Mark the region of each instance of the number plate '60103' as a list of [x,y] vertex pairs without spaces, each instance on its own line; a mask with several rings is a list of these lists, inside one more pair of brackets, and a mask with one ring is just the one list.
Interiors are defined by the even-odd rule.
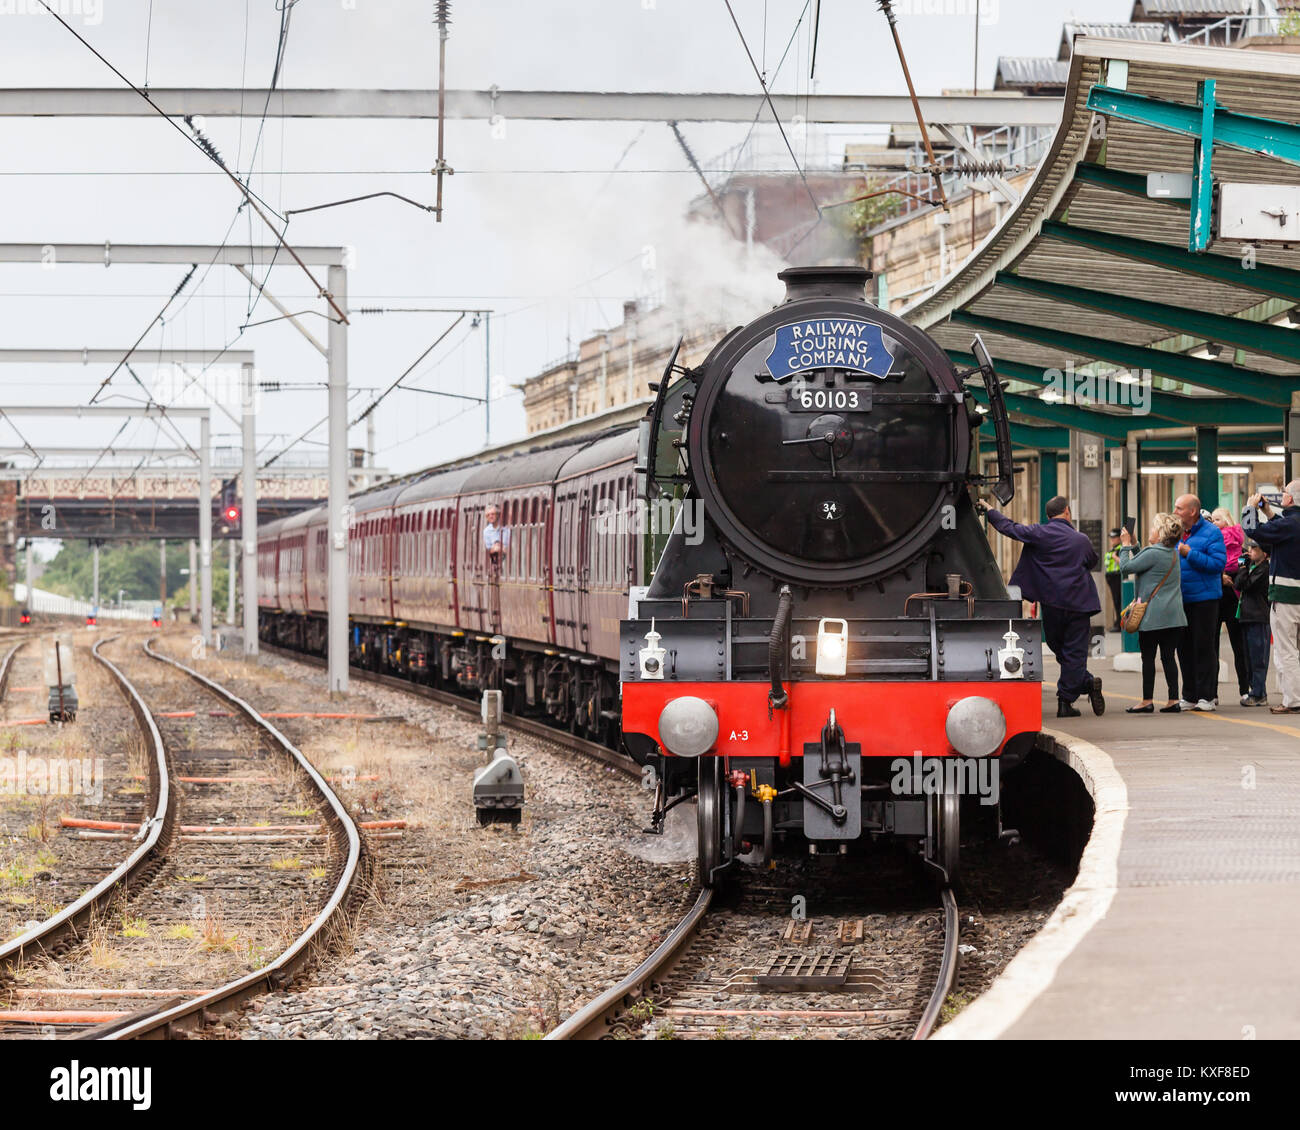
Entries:
[[845,388],[804,388],[790,388],[786,403],[790,411],[826,412],[830,411],[867,412],[872,411],[872,396],[870,388],[857,389]]

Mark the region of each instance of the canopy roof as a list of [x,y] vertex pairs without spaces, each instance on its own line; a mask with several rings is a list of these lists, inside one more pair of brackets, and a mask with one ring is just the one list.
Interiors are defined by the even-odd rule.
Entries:
[[[933,292],[905,309],[902,316],[930,332],[958,364],[974,364],[969,343],[980,332],[1008,388],[1010,409],[1017,424],[1088,429],[1121,444],[1130,433],[1162,428],[1251,427],[1276,437],[1300,382],[1300,314],[1300,252],[1281,244],[1212,240],[1205,251],[1194,251],[1193,217],[1208,214],[1192,200],[1148,197],[1147,173],[1193,173],[1197,139],[1178,130],[1189,120],[1205,124],[1197,97],[1208,89],[1214,98],[1212,172],[1218,182],[1300,185],[1300,55],[1081,36],[1075,41],[1059,131],[1022,198],[970,258]],[[1140,411],[1147,386],[1139,384],[1150,371],[1149,412]],[[1089,94],[1108,115],[1089,109]],[[1020,427],[1022,443],[1036,434]],[[1069,388],[1061,374],[1076,373]]]

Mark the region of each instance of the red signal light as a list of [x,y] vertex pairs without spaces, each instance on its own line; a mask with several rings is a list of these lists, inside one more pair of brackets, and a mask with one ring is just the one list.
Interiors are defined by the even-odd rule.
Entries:
[[240,517],[240,510],[238,506],[231,505],[225,508],[224,513],[225,520],[229,523],[233,523],[238,521]]

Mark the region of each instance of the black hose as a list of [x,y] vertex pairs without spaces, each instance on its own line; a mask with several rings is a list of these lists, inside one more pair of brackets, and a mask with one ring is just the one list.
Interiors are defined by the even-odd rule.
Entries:
[[743,839],[743,829],[748,786],[747,782],[736,786],[737,801],[734,819],[735,823],[733,830],[733,857],[741,854],[741,847]]
[[789,636],[792,608],[792,596],[789,586],[782,586],[779,592],[778,605],[769,639],[768,660],[771,689],[769,693],[769,704],[772,709],[784,709],[788,702],[788,696],[782,684],[782,679],[789,650]]
[[763,858],[764,866],[771,870],[773,854],[773,838],[774,824],[773,801],[769,796],[763,803],[764,841]]

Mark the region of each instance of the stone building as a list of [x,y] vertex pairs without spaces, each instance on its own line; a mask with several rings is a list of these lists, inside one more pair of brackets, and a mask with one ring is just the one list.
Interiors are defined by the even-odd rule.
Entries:
[[649,403],[652,397],[649,383],[660,379],[680,336],[684,339],[677,363],[688,366],[699,364],[727,328],[706,321],[687,326],[680,317],[663,306],[643,311],[635,300],[624,302],[623,323],[582,340],[574,355],[563,358],[516,387],[521,388],[528,436],[560,429],[576,421],[599,417],[615,409]]

